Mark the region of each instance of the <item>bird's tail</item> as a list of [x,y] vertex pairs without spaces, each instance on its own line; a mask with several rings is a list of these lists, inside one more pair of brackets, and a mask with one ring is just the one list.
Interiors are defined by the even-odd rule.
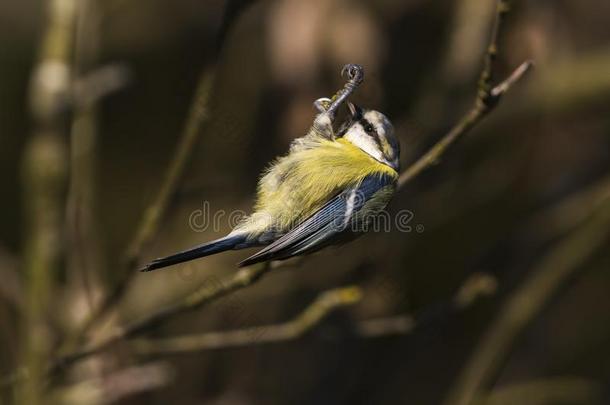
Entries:
[[245,235],[231,235],[231,234],[222,238],[208,242],[166,257],[156,259],[151,262],[139,270],[146,272],[158,269],[203,257],[222,252],[227,250],[244,248],[249,246]]

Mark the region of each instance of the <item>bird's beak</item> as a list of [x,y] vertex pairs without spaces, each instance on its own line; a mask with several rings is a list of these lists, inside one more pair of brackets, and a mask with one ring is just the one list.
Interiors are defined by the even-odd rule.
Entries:
[[389,160],[384,158],[384,163],[386,164],[397,172],[401,171],[400,170],[400,164],[398,159]]
[[353,120],[358,120],[362,118],[363,112],[362,108],[354,104],[349,101],[347,101],[347,105],[351,116]]

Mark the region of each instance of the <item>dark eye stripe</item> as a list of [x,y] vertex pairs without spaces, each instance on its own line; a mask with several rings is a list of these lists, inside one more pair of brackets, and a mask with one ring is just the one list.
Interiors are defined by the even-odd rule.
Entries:
[[[374,131],[374,128],[372,124],[366,119],[365,118],[361,118],[359,121],[360,123],[367,133],[370,133]],[[373,130],[367,130],[367,128],[372,128]]]
[[[381,141],[377,132],[374,126],[365,118],[363,118],[359,120],[359,121],[366,133],[373,138],[373,139],[376,143],[380,149],[382,148]],[[367,131],[367,127],[372,128],[372,130],[371,131]]]

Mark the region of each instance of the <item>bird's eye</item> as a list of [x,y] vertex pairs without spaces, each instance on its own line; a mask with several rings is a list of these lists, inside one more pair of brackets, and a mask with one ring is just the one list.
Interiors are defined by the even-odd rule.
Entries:
[[370,124],[366,124],[364,128],[366,132],[370,134],[371,133],[373,133],[374,129],[374,127]]

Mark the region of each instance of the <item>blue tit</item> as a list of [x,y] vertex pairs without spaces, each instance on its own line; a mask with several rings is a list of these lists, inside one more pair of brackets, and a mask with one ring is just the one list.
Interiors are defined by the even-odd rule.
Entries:
[[237,225],[227,236],[151,262],[141,270],[149,271],[225,251],[264,246],[261,250],[239,263],[240,267],[271,260],[282,260],[311,253],[330,245],[341,243],[363,233],[369,223],[387,204],[395,191],[399,168],[399,146],[391,122],[380,112],[361,108],[347,101],[349,116],[336,132],[333,127],[337,108],[363,79],[358,65],[347,65],[349,82],[333,99],[320,99],[314,104],[320,112],[306,135],[293,141],[288,154],[275,160],[263,174],[259,182],[254,212]]

